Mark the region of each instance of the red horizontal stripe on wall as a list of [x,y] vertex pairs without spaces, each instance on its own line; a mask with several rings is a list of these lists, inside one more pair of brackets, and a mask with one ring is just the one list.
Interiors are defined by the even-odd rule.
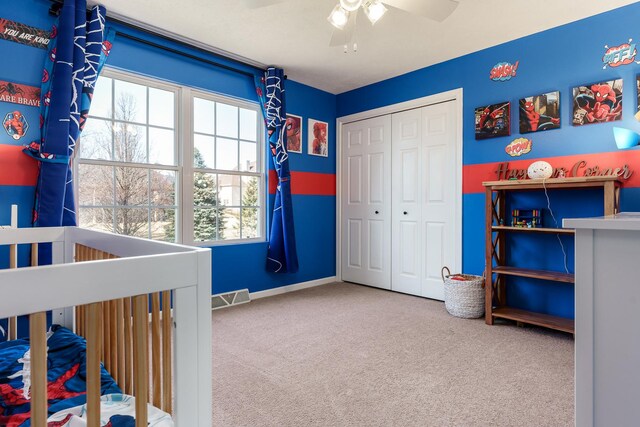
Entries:
[[515,160],[507,160],[503,162],[469,165],[465,165],[463,169],[463,194],[481,193],[485,191],[482,182],[487,181],[494,181],[498,179],[496,171],[501,163],[508,163],[509,170],[520,169],[527,169],[530,164],[538,160],[545,160],[555,168],[562,167],[569,171],[568,176],[572,176],[572,170],[579,161],[586,161],[586,166],[579,169],[577,176],[584,176],[585,170],[597,166],[600,170],[622,168],[626,164],[633,173],[628,180],[624,181],[623,187],[640,187],[640,150],[622,150],[613,152],[564,156],[537,159]]
[[[311,195],[336,196],[336,174],[317,173],[296,171],[291,171],[291,190],[293,195]],[[269,170],[269,194],[275,194],[278,180],[275,170]]]
[[38,162],[32,158],[26,155],[22,151],[23,146],[4,145],[0,145],[0,185],[7,186],[35,186],[37,181],[38,171]]

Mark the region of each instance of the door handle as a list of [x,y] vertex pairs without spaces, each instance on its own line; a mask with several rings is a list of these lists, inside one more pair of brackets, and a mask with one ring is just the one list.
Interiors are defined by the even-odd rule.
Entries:
[[376,210],[375,213],[376,215],[379,214],[379,211]]
[[404,211],[403,214],[406,215],[409,213],[406,211]]

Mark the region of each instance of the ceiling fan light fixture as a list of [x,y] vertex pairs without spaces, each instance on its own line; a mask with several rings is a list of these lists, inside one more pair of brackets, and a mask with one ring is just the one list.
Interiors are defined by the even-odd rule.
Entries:
[[372,0],[365,3],[363,7],[366,15],[373,26],[378,20],[382,18],[387,11],[387,9],[384,5],[380,0]]
[[349,19],[349,11],[346,10],[339,4],[334,7],[334,8],[330,14],[327,19],[332,25],[338,29],[343,30]]
[[345,10],[349,12],[351,12],[355,11],[361,6],[362,2],[362,0],[340,0],[340,6]]

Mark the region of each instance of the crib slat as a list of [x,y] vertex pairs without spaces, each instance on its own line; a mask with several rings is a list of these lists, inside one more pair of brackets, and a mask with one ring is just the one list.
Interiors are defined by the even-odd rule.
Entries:
[[148,299],[147,295],[142,295],[133,297],[134,315],[133,319],[134,353],[134,387],[136,422],[136,427],[147,427],[148,377],[148,364]]
[[102,301],[103,322],[103,326],[104,330],[103,337],[103,349],[102,353],[103,357],[103,362],[108,372],[111,372],[111,361],[110,354],[111,356],[110,337],[110,310],[108,301]]
[[152,357],[152,389],[153,405],[159,408],[162,406],[161,361],[161,334],[160,311],[160,293],[153,293],[151,297],[152,299]]
[[32,242],[31,247],[31,266],[39,266],[38,259],[39,254],[38,249],[38,244]]
[[14,244],[13,244],[9,246],[10,248],[10,258],[9,263],[10,263],[9,267],[12,268],[17,268],[18,266],[17,260],[18,250],[17,251],[18,245]]
[[166,412],[170,414],[172,413],[172,338],[171,315],[171,291],[162,291],[162,354],[163,376],[162,380],[163,384],[163,402],[162,409]]
[[[8,339],[13,340],[17,339],[17,317],[9,318],[8,329]],[[10,253],[9,268],[18,268],[17,261],[17,257],[18,253],[17,249],[17,245],[10,245]]]
[[117,345],[116,343],[117,351],[117,363],[118,369],[116,381],[123,391],[125,387],[125,355],[124,344],[125,340],[124,335],[124,303],[123,299],[118,299],[116,302],[116,314],[117,320],[116,324],[117,332],[116,330]]
[[15,317],[10,317],[8,321],[8,339],[11,340],[16,340],[17,338],[17,318]]
[[133,354],[132,331],[132,315],[131,298],[124,298],[124,335],[125,373],[125,393],[131,395],[133,394]]
[[110,335],[109,333],[110,349],[110,364],[111,368],[110,372],[113,378],[117,378],[118,372],[119,367],[117,361],[117,313],[116,302],[117,301],[113,300],[108,303],[109,307],[110,323],[109,327]]
[[37,313],[29,315],[31,354],[31,425],[35,427],[46,427],[48,411],[47,398],[47,348],[46,325],[46,313]]
[[100,427],[100,402],[101,384],[100,367],[102,340],[103,323],[102,314],[102,303],[94,303],[87,306],[87,364],[87,421],[89,427]]

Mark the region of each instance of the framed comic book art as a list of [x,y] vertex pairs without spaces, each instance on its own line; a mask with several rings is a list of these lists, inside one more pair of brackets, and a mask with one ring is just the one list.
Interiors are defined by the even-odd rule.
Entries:
[[560,128],[560,91],[556,91],[524,98],[519,100],[519,123],[520,133],[536,132]]
[[302,153],[303,118],[299,116],[291,114],[287,114],[286,125],[287,147],[287,151],[291,153]]
[[573,126],[579,126],[590,124],[617,121],[622,119],[623,79],[617,79],[598,83],[582,85],[573,88]]
[[317,156],[328,157],[328,123],[309,118],[308,123],[308,153]]
[[475,110],[475,139],[480,140],[503,136],[508,136],[511,134],[510,115],[510,101],[486,106],[478,107]]

